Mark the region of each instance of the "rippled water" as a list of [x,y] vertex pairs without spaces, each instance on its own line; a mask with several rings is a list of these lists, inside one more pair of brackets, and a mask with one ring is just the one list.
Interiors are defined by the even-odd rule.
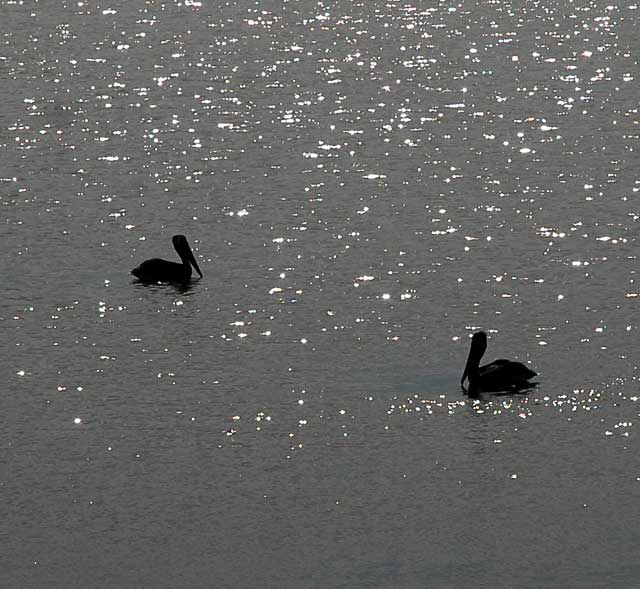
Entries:
[[[637,524],[640,469],[635,421],[638,416],[638,230],[639,226],[638,5],[600,2],[438,2],[426,6],[392,2],[226,2],[85,1],[52,3],[1,0],[0,189],[3,291],[2,416],[3,587],[630,587],[640,583]],[[489,357],[516,357],[540,372],[538,387],[524,395],[465,398],[458,386],[472,331],[489,331]],[[189,236],[205,278],[185,288],[140,285],[127,272],[142,260],[157,256],[177,260],[169,238],[178,232]]]

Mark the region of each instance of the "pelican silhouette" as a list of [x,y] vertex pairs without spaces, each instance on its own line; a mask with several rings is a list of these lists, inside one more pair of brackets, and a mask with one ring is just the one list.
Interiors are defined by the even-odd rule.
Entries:
[[487,337],[485,332],[479,331],[472,336],[471,346],[461,381],[461,385],[464,391],[465,378],[469,378],[469,387],[468,391],[470,395],[476,395],[482,391],[500,391],[522,388],[534,383],[527,382],[538,374],[520,362],[504,359],[500,359],[480,367],[480,361],[487,348]]
[[134,268],[131,272],[135,277],[144,282],[173,282],[184,283],[190,280],[192,272],[191,266],[193,266],[200,276],[203,276],[186,238],[184,235],[176,235],[172,237],[172,243],[182,262],[178,263],[157,258],[149,259],[141,263],[138,267]]

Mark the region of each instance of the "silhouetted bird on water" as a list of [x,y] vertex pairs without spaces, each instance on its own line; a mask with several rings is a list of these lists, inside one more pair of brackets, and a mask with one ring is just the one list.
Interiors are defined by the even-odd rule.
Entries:
[[481,392],[500,391],[519,389],[532,385],[529,380],[538,374],[520,362],[503,359],[499,359],[480,367],[480,361],[487,348],[487,337],[485,332],[481,331],[473,334],[469,354],[461,380],[461,385],[464,391],[464,382],[467,377],[469,381],[468,394],[474,396]]
[[192,273],[192,265],[201,277],[203,276],[186,238],[184,235],[176,235],[172,237],[173,245],[183,263],[174,262],[156,258],[150,259],[143,262],[137,267],[130,271],[132,275],[144,282],[168,282],[185,283],[190,280]]

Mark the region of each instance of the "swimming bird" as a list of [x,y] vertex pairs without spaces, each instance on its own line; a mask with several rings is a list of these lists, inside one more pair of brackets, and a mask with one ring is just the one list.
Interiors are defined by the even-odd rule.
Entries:
[[464,391],[464,379],[469,378],[469,395],[476,395],[482,391],[499,391],[522,388],[531,385],[528,381],[538,374],[525,365],[516,361],[500,359],[480,367],[480,361],[487,348],[487,337],[485,332],[479,331],[472,336],[471,346],[461,381],[461,385]]
[[184,283],[190,280],[192,272],[191,265],[202,278],[203,275],[194,256],[185,235],[174,235],[172,241],[175,249],[183,263],[174,262],[156,258],[146,260],[137,267],[130,271],[135,277],[144,282],[173,282]]

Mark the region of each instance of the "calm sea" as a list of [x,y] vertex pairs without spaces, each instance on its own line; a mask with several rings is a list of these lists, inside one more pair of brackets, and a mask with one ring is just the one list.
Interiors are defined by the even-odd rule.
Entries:
[[[639,8],[635,2],[412,2],[140,0],[0,1],[0,217],[2,236],[0,494],[0,586],[8,588],[443,588],[634,587],[640,585],[639,345]],[[539,372],[538,386],[525,394],[467,399],[459,384],[473,331],[489,333],[488,358],[516,358]],[[151,256],[177,260],[170,236],[187,234],[205,277],[184,288],[137,284],[128,271]]]

